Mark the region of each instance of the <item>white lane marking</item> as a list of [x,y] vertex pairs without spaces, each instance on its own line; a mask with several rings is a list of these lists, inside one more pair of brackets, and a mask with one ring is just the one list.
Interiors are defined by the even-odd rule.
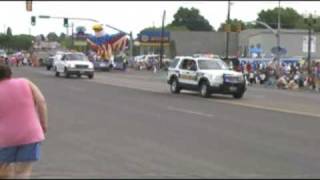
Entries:
[[222,103],[235,105],[258,109],[267,110],[279,112],[293,114],[305,116],[308,116],[320,118],[320,114],[316,114],[307,112],[301,112],[285,109],[280,108],[270,107],[259,105],[249,104],[238,102],[233,101],[215,100],[208,100],[211,101],[220,102]]
[[191,114],[203,116],[207,117],[211,117],[215,116],[213,114],[209,114],[200,112],[193,111],[185,109],[178,108],[170,106],[168,106],[168,109],[174,111],[186,113]]

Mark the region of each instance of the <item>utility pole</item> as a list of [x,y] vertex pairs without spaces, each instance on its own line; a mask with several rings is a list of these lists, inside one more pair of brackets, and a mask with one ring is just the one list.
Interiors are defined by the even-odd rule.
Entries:
[[307,55],[308,63],[308,74],[310,78],[311,76],[311,72],[312,74],[311,69],[311,25],[309,25],[308,28],[308,57]]
[[129,54],[131,62],[133,59],[133,38],[132,31],[130,31],[129,36],[130,36],[130,40],[129,44],[130,52]]
[[74,50],[74,23],[72,23],[71,25],[71,29],[72,33],[71,31],[72,38],[71,36],[72,42],[72,47]]
[[161,36],[160,45],[160,70],[162,67],[163,63],[163,59],[164,49],[163,44],[164,28],[164,24],[166,12],[164,9],[162,20]]
[[280,0],[278,2],[278,16],[277,31],[276,35],[277,43],[277,47],[278,49],[276,57],[276,63],[275,61],[276,67],[276,71],[279,76],[280,74],[280,49],[281,51],[280,42],[280,30],[281,26],[280,28],[281,24],[280,11]]
[[229,33],[231,29],[230,22],[230,8],[231,4],[230,0],[228,0],[228,6],[227,21],[227,25],[228,29],[227,27],[226,38],[226,59],[228,59],[229,55],[229,35],[230,35]]
[[308,50],[307,55],[308,69],[308,73],[309,77],[310,77],[312,73],[311,66],[311,38],[312,28],[315,23],[316,25],[316,18],[312,16],[312,14],[308,15],[310,16],[304,18],[304,22],[308,25]]

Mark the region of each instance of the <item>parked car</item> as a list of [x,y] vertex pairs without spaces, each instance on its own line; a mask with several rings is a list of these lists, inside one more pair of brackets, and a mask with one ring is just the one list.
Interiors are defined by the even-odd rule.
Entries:
[[114,61],[114,67],[112,68],[119,70],[123,70],[124,68],[124,61],[126,57],[120,56],[115,56]]
[[206,58],[202,57],[196,58],[185,56],[187,57],[177,57],[171,64],[168,70],[167,82],[170,86],[170,91],[173,93],[180,93],[180,90],[184,89],[188,90],[199,91],[202,97],[208,97],[211,93],[227,94],[231,94],[235,98],[239,99],[243,96],[246,90],[246,83],[243,74],[229,69],[229,67],[220,59]]
[[47,70],[51,70],[51,69],[53,66],[55,56],[51,56],[47,57],[44,61],[44,65],[45,64]]
[[92,62],[94,65],[94,69],[97,71],[110,71],[108,70],[112,69],[112,65],[110,61],[100,60],[93,60]]
[[66,53],[63,53],[61,59],[56,59],[54,66],[55,75],[59,78],[60,74],[64,74],[67,78],[74,74],[80,77],[83,75],[89,76],[87,77],[91,80],[94,76],[94,67],[93,63],[89,61],[87,57],[82,53],[70,52]]

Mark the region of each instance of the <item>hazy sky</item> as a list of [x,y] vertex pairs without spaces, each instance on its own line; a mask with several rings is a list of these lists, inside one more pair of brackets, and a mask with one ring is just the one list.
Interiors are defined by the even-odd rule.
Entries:
[[[47,34],[52,31],[57,33],[58,35],[62,32],[66,33],[68,31],[63,26],[63,19],[36,19],[36,26],[31,26],[30,20],[32,15],[46,15],[64,17],[76,17],[96,19],[102,23],[108,24],[128,32],[132,31],[134,36],[141,30],[146,27],[153,26],[161,26],[163,10],[166,10],[166,19],[165,24],[171,23],[174,15],[180,6],[189,8],[193,7],[199,9],[201,15],[205,17],[216,30],[219,26],[226,19],[227,9],[227,1],[77,1],[33,1],[33,12],[27,12],[25,7],[26,1],[0,1],[0,29],[2,33],[9,25],[13,29],[13,34],[30,33],[34,35],[41,34]],[[231,18],[236,18],[245,21],[251,21],[257,19],[257,13],[264,9],[271,9],[278,6],[278,1],[233,1],[231,8]],[[281,1],[281,7],[291,7],[300,13],[313,13],[320,8],[320,1]],[[79,21],[69,21],[70,25],[73,22],[75,27],[81,25],[86,27],[88,32],[92,32],[91,28],[93,24],[92,22]],[[105,31],[112,34],[116,32],[106,27]]]

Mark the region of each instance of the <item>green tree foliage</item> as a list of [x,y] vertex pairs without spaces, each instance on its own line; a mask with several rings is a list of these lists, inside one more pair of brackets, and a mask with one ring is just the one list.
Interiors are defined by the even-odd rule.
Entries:
[[174,16],[174,20],[173,21],[169,26],[173,27],[171,26],[179,27],[183,26],[187,27],[188,30],[195,31],[213,31],[213,27],[209,24],[209,21],[205,19],[201,14],[200,16],[199,10],[195,8],[191,8],[191,9],[180,7]]
[[7,34],[0,34],[0,48],[16,50],[27,50],[32,47],[32,42],[34,38],[33,36],[21,34],[21,35],[8,36]]
[[[303,18],[299,13],[292,8],[280,8],[280,13],[281,24],[281,28],[284,28],[289,29],[298,28],[298,22],[302,20]],[[277,28],[278,16],[278,10],[279,8],[275,8],[273,9],[263,10],[258,13],[258,17],[257,20],[260,21],[267,23],[270,27],[275,28]],[[257,27],[264,27],[261,25],[257,25]]]
[[170,31],[189,31],[187,27],[185,26],[176,26],[171,24],[167,26],[166,29]]
[[66,34],[64,33],[60,33],[60,36],[58,37],[58,41],[61,42],[66,38]]
[[[241,29],[239,30],[244,30],[246,29],[246,25],[243,21],[236,19],[230,19],[231,32],[237,32],[239,27],[239,25]],[[226,19],[225,23],[221,23],[219,28],[218,29],[219,32],[223,32],[224,31],[224,27],[227,21]]]
[[50,32],[49,34],[48,32],[47,39],[50,41],[58,41],[58,37],[56,33],[52,32]]
[[65,37],[61,42],[61,46],[65,48],[70,49],[72,48],[72,41],[71,37]]
[[8,37],[6,34],[0,34],[0,48],[2,48],[7,49],[8,47],[9,38]]
[[22,34],[21,35],[13,36],[11,47],[12,49],[21,50],[29,50],[29,49],[32,45],[33,36]]

